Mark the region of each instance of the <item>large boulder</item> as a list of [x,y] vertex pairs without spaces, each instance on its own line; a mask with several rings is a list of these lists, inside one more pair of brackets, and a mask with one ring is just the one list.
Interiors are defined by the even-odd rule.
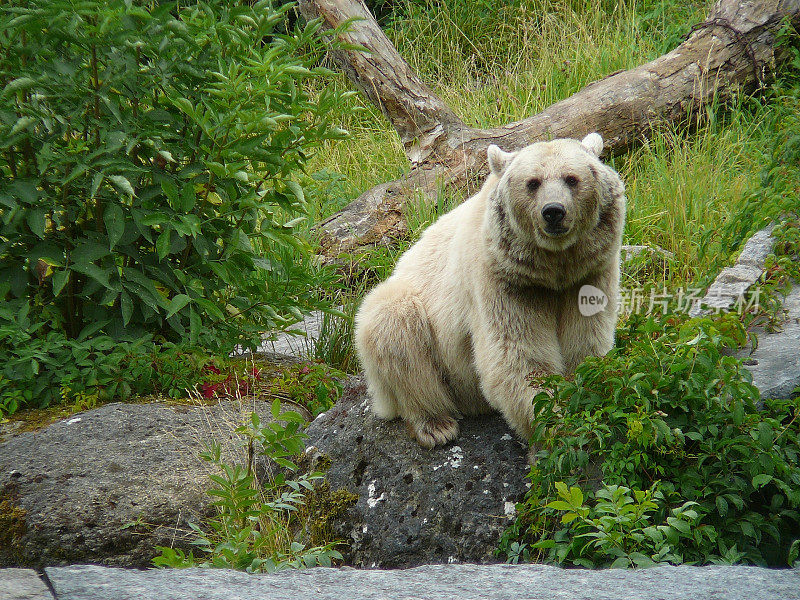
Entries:
[[345,488],[357,494],[359,499],[344,516],[334,519],[333,528],[335,534],[350,544],[344,552],[348,564],[361,567],[402,567],[432,563],[497,561],[494,554],[501,534],[514,518],[514,504],[523,498],[526,489],[527,447],[515,437],[502,417],[496,414],[461,420],[461,433],[454,443],[430,450],[422,448],[409,435],[400,421],[385,422],[371,413],[363,377],[353,377],[346,384],[343,396],[334,408],[317,418],[307,429],[309,451],[322,453],[330,459],[328,479],[333,488]]
[[150,566],[157,545],[189,548],[188,522],[198,522],[213,510],[205,491],[209,485],[208,475],[212,468],[198,457],[211,439],[219,441],[229,461],[242,452],[232,431],[255,409],[268,419],[269,409],[263,403],[250,406],[227,401],[211,407],[161,404],[110,404],[72,416],[35,432],[21,433],[0,444],[0,565],[21,565],[37,567],[83,562],[142,567]]

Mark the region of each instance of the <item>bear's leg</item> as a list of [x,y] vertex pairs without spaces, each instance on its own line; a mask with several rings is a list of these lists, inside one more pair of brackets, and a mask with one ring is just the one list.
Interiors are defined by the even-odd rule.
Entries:
[[[619,295],[619,270],[618,263],[614,262],[611,268],[605,273],[601,273],[584,283],[601,290],[605,297],[605,305],[603,310],[599,312],[581,310],[580,288],[576,288],[565,294],[559,327],[559,338],[564,358],[566,375],[572,374],[577,366],[588,356],[604,356],[613,346],[616,326]],[[594,290],[591,294],[598,294]]]
[[377,416],[390,419],[399,416],[405,420],[414,436],[422,446],[429,447],[447,443],[458,435],[457,411],[441,370],[437,365],[437,352],[430,324],[422,301],[413,286],[401,280],[390,279],[374,289],[366,298],[356,318],[356,343],[373,399],[373,410]]
[[530,377],[564,372],[560,358],[557,354],[546,356],[542,355],[538,356],[522,354],[513,351],[495,353],[496,360],[485,360],[481,368],[483,390],[489,404],[501,412],[508,423],[521,438],[528,442],[533,432],[532,424],[535,418],[533,399],[541,390],[531,385]]
[[482,319],[476,323],[475,338],[475,364],[487,402],[502,413],[506,420],[520,437],[527,441],[533,432],[532,423],[535,417],[533,399],[541,390],[531,386],[530,377],[564,372],[564,362],[557,334],[555,302],[546,296],[517,301],[513,298],[497,295],[483,298]]

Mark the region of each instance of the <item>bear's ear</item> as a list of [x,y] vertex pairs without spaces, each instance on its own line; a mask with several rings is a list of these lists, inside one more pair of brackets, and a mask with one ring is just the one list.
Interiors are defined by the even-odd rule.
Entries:
[[516,152],[505,152],[495,145],[493,144],[488,146],[487,153],[488,161],[491,172],[499,177],[504,171],[516,155]]
[[580,143],[591,153],[598,157],[602,153],[604,146],[603,139],[599,133],[589,133]]

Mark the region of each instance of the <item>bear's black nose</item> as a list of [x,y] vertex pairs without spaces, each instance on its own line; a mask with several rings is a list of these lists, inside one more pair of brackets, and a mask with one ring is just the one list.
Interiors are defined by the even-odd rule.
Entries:
[[566,211],[563,205],[559,203],[549,203],[542,208],[542,215],[548,226],[558,226],[566,215]]

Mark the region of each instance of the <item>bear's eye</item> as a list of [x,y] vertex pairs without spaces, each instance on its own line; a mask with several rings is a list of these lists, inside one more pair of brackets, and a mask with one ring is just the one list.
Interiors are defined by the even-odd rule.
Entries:
[[541,184],[541,180],[537,178],[532,178],[534,179],[530,179],[527,183],[527,187],[530,192],[536,192],[540,186]]
[[569,175],[564,177],[564,182],[570,187],[574,187],[578,185],[579,181],[579,180],[576,176],[572,175]]

